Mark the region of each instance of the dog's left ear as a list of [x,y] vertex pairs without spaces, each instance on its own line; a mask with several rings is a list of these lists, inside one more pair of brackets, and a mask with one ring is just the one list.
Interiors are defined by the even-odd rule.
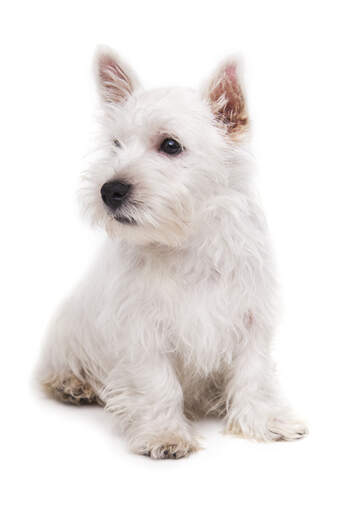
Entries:
[[124,103],[133,92],[140,87],[139,81],[127,64],[124,64],[120,57],[109,48],[105,46],[99,46],[95,55],[95,72],[99,91],[101,97],[105,103]]
[[210,107],[218,122],[222,123],[229,135],[233,138],[240,138],[247,132],[249,125],[249,120],[247,112],[245,98],[241,83],[240,74],[240,64],[235,60],[229,60],[220,65],[204,90],[204,95],[206,100],[208,100]]

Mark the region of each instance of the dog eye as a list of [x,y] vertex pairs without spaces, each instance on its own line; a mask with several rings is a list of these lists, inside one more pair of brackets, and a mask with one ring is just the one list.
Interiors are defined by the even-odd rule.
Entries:
[[175,139],[169,138],[165,138],[167,139],[164,139],[160,146],[160,151],[170,155],[176,155],[182,152],[182,148],[179,142],[178,143]]
[[115,146],[120,148],[121,146],[121,145],[118,139],[114,138],[113,137],[113,142]]

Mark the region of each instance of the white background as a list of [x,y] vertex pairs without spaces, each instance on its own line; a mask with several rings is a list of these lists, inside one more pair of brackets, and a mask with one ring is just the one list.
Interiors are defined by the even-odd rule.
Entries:
[[[3,2],[0,16],[1,88],[0,102],[1,313],[2,446],[1,455],[2,511],[89,511],[178,510],[283,511],[340,510],[339,488],[340,478],[340,209],[340,15],[337,1],[177,1],[102,1],[90,2]],[[274,345],[283,388],[297,411],[310,425],[310,437],[298,443],[262,444],[221,435],[222,425],[215,420],[198,424],[206,449],[185,460],[157,462],[130,454],[102,409],[69,407],[43,399],[31,386],[32,374],[46,324],[55,307],[86,267],[102,235],[89,230],[79,218],[76,202],[78,181],[94,130],[95,94],[91,72],[92,54],[97,43],[107,43],[116,49],[134,66],[146,86],[181,85],[197,86],[224,56],[237,52],[243,55],[250,110],[253,121],[253,148],[259,167],[258,181],[276,250],[285,312]]]

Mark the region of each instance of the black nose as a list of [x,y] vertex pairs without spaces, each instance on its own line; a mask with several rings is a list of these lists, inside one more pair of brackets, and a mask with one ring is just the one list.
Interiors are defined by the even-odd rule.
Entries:
[[121,206],[127,197],[130,189],[131,185],[123,182],[117,181],[112,181],[104,184],[101,189],[101,195],[104,203],[113,210],[116,210],[120,206]]

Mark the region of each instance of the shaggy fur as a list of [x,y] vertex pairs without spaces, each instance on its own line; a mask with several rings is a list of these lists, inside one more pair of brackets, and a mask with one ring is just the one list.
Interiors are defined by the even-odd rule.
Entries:
[[[244,95],[235,61],[224,62],[200,92],[179,87],[144,91],[133,73],[110,49],[101,48],[96,59],[96,74],[101,101],[101,150],[98,158],[85,175],[82,199],[85,213],[93,223],[104,228],[109,237],[85,278],[60,308],[50,326],[39,369],[39,379],[53,395],[74,403],[99,401],[120,425],[133,451],[156,458],[179,458],[199,448],[191,420],[202,415],[214,414],[222,416],[226,431],[263,441],[298,439],[306,433],[306,427],[295,420],[278,392],[269,350],[276,319],[275,281],[266,225],[253,190],[252,165],[247,146],[249,124]],[[102,200],[100,190],[104,183],[117,180],[131,185],[131,195],[116,212],[109,210]],[[164,138],[173,138],[181,144],[182,152],[176,156],[163,153],[160,148]]]

